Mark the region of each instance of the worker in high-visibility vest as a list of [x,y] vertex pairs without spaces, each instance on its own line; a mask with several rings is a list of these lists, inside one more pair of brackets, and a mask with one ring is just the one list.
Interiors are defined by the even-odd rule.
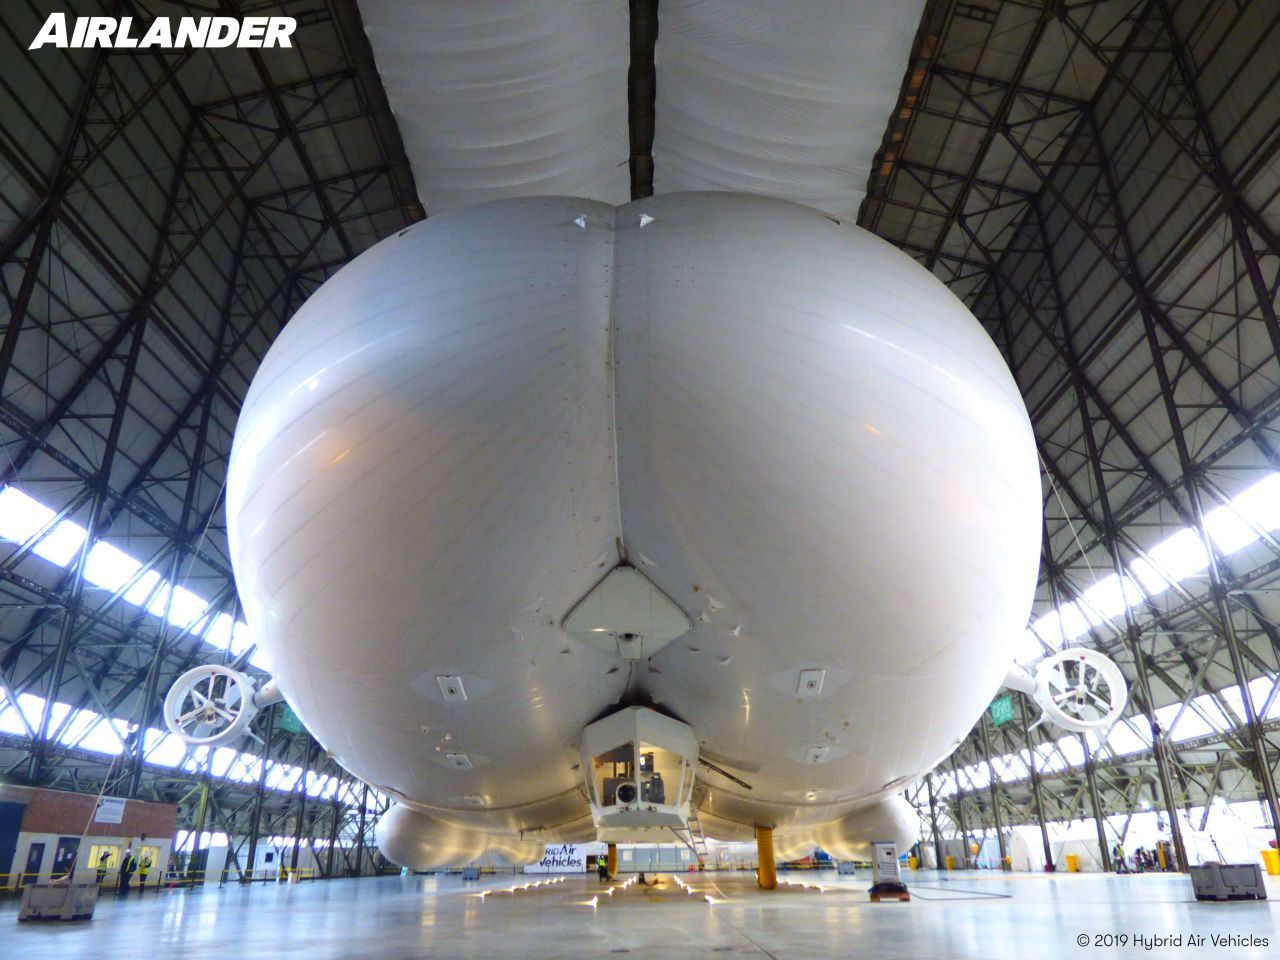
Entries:
[[137,862],[133,855],[131,847],[127,847],[121,860],[118,875],[118,894],[122,895],[127,894],[132,875],[137,870]]
[[1129,873],[1130,871],[1125,856],[1125,852],[1121,843],[1117,842],[1113,848],[1112,853],[1112,858],[1116,873]]

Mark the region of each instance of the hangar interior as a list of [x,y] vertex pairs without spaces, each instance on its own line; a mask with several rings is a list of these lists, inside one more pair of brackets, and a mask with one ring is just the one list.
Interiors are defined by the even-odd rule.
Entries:
[[[850,219],[909,254],[948,286],[979,319],[1011,370],[1030,414],[1042,476],[1043,532],[1038,588],[1018,659],[1028,664],[1064,647],[1094,647],[1116,660],[1131,689],[1126,713],[1104,740],[1036,725],[1036,709],[1019,694],[999,698],[947,760],[906,793],[918,814],[922,884],[1006,872],[1114,872],[1114,847],[1150,849],[1173,872],[1211,860],[1254,861],[1280,838],[1280,231],[1280,6],[1260,0],[929,0],[923,5],[871,165],[852,172]],[[49,9],[41,0],[12,0],[0,20],[0,287],[6,313],[0,363],[0,802],[32,789],[141,800],[177,818],[152,882],[196,889],[294,875],[317,880],[400,873],[378,855],[372,829],[390,798],[342,770],[283,703],[265,709],[256,742],[189,752],[162,722],[162,699],[177,676],[196,664],[221,662],[262,678],[269,672],[236,595],[223,510],[232,435],[248,386],[268,348],[302,302],[356,255],[427,216],[432,185],[415,174],[356,0],[227,0],[207,4],[66,2],[70,14],[130,13],[141,19],[201,12],[297,17],[292,49],[27,50]],[[633,198],[661,189],[651,92],[634,100],[615,158]],[[586,51],[615,71],[650,64],[671,4],[632,0],[631,51]],[[316,884],[304,909],[309,920],[377,899],[413,913],[422,887],[376,887]],[[959,906],[947,900],[926,937],[937,955],[971,955]],[[285,893],[252,887],[216,901],[226,911],[252,902],[284,924]],[[32,847],[0,845],[1,885],[19,887]],[[1136,903],[1182,890],[1166,873],[1123,894]],[[720,937],[702,914],[678,929],[693,944]],[[713,846],[723,866],[754,866],[754,849]],[[56,829],[35,868],[39,880],[56,875]],[[878,914],[863,934],[891,940],[894,926]],[[766,942],[745,927],[732,934],[745,952]],[[826,940],[797,932],[793,943],[821,954]],[[441,191],[467,192],[441,167]],[[1044,877],[1008,890],[1048,889]]]

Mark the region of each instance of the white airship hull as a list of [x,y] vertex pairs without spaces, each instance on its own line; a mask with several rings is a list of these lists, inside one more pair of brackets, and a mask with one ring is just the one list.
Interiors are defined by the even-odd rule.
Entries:
[[[894,794],[950,752],[998,689],[1030,607],[1039,550],[1040,491],[1032,433],[1019,394],[996,349],[962,303],[919,265],[870,234],[793,203],[723,194],[668,194],[618,208],[565,197],[498,201],[428,219],[355,259],[306,303],[272,347],[246,399],[231,461],[227,512],[239,592],[287,699],[320,742],[351,772],[425,814],[487,833],[558,837],[590,833],[576,744],[584,727],[620,703],[649,701],[693,727],[705,756],[751,788],[703,768],[695,799],[713,836],[771,823],[782,832],[812,830]],[[563,618],[621,560],[634,565],[690,617],[692,631],[636,662],[566,635]],[[466,699],[448,695],[441,678],[458,678]]]

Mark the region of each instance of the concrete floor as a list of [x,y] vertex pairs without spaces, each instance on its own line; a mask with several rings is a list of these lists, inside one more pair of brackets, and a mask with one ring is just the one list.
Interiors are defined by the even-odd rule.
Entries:
[[[491,877],[478,884],[451,877],[375,878],[134,895],[125,900],[105,896],[93,921],[77,924],[16,924],[17,901],[0,901],[0,956],[5,960],[157,957],[196,960],[383,957],[394,958],[575,958],[630,954],[660,960],[671,957],[866,958],[1007,958],[1018,960],[1097,957],[1280,957],[1280,883],[1269,877],[1271,902],[1202,904],[1193,901],[1188,878],[1154,874],[1130,876],[914,872],[906,878],[914,895],[911,904],[867,902],[867,877],[837,877],[829,871],[816,874],[783,874],[783,878],[823,883],[825,891],[788,889],[761,894],[748,874],[681,875],[697,892],[687,896],[664,874],[661,887],[618,889],[608,898],[596,878],[574,875],[559,883],[512,894],[506,888],[540,877]],[[1267,940],[1261,947],[1213,947],[1211,934],[1253,935]],[[1128,935],[1126,945],[1077,945],[1078,936]],[[1182,945],[1147,949],[1135,936],[1182,936]],[[1192,934],[1206,937],[1203,945],[1189,942]]]

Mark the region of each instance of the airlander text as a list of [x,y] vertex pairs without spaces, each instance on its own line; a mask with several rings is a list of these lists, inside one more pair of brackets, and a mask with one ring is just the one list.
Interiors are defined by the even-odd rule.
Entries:
[[245,48],[292,47],[291,38],[297,27],[296,18],[283,16],[233,17],[217,16],[169,18],[160,16],[149,23],[140,22],[135,34],[133,17],[92,16],[76,17],[69,32],[67,14],[54,12],[48,17],[28,48],[37,49],[46,46],[64,49],[88,48],[137,49],[218,48],[235,46]]

